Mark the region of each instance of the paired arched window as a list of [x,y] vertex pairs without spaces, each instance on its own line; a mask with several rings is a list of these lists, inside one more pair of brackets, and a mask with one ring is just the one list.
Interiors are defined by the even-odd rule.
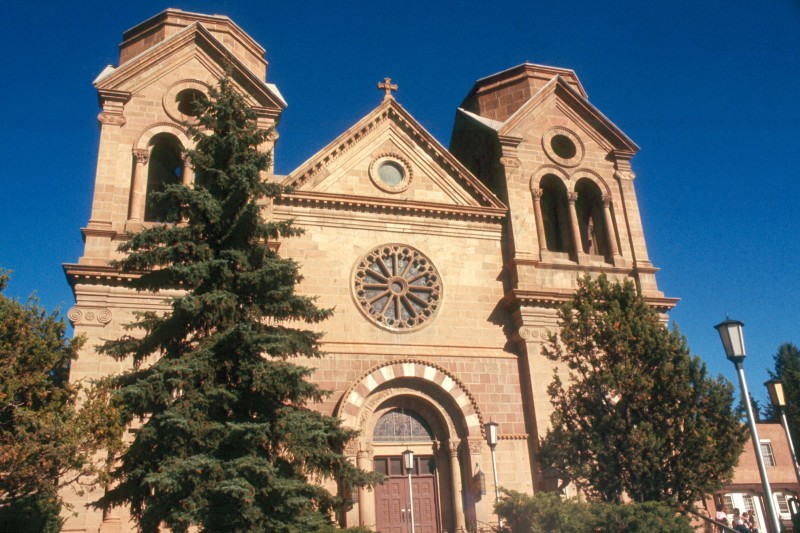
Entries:
[[609,196],[605,195],[600,183],[590,176],[578,178],[572,191],[567,190],[567,177],[559,175],[555,172],[548,172],[536,181],[536,175],[531,183],[534,202],[534,212],[540,249],[547,252],[566,253],[581,263],[581,256],[601,257],[606,261],[613,262],[618,250]]
[[568,252],[569,247],[567,190],[562,180],[552,174],[547,174],[540,180],[541,196],[541,212],[544,225],[544,231],[547,250],[555,252]]
[[577,194],[576,210],[581,241],[581,250],[587,254],[607,257],[609,253],[608,248],[608,235],[605,225],[605,219],[602,194],[601,190],[595,182],[587,178],[582,178],[576,183],[575,190]]

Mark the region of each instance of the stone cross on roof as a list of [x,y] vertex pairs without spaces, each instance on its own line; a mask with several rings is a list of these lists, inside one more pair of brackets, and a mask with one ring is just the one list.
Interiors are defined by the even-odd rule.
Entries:
[[378,82],[377,86],[379,90],[384,90],[385,94],[383,99],[386,100],[393,97],[391,93],[394,91],[398,90],[398,86],[395,84],[391,84],[391,78],[385,77],[383,82]]

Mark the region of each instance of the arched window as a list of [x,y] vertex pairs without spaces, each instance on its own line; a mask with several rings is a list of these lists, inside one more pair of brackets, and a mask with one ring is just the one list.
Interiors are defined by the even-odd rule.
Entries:
[[153,204],[151,193],[163,191],[167,185],[181,183],[181,177],[183,169],[182,146],[176,137],[168,133],[159,133],[150,140],[150,152],[148,164],[146,195],[144,217],[144,221],[162,221],[164,217]]
[[540,182],[540,187],[542,191],[541,202],[541,209],[547,250],[555,252],[568,252],[569,248],[568,217],[568,206],[566,198],[566,188],[563,182],[553,174],[543,176]]
[[434,441],[433,433],[425,420],[415,412],[400,408],[389,410],[381,416],[376,424],[373,435],[374,442],[407,442]]
[[605,220],[601,190],[593,180],[583,178],[578,181],[575,188],[578,196],[575,206],[577,214],[582,251],[587,254],[609,257],[608,234],[605,225]]

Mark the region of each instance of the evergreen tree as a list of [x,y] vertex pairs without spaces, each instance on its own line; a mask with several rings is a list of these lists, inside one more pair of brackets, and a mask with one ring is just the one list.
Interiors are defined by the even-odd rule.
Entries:
[[[786,399],[785,411],[793,442],[797,447],[800,442],[800,349],[792,343],[788,342],[781,345],[774,356],[774,370],[769,372],[771,378],[783,380],[784,386],[784,392]],[[766,410],[768,420],[780,421],[780,414],[770,402]]]
[[200,105],[199,124],[192,132],[197,148],[187,153],[198,177],[193,188],[173,184],[153,196],[165,223],[140,231],[119,248],[127,256],[113,265],[123,271],[141,273],[133,284],[139,290],[156,292],[177,289],[184,291],[170,298],[168,313],[142,312],[131,328],[140,331],[106,343],[102,351],[120,360],[132,358],[133,370],[112,379],[125,422],[141,421],[133,442],[119,458],[113,487],[97,504],[101,506],[127,504],[143,532],[155,532],[162,526],[181,533],[196,525],[200,531],[302,533],[330,529],[332,511],[342,502],[320,484],[333,478],[345,490],[372,482],[373,476],[357,469],[342,454],[343,447],[356,433],[340,426],[339,421],[310,409],[307,404],[321,401],[327,393],[308,380],[313,370],[290,361],[294,357],[320,358],[320,334],[294,326],[322,322],[332,311],[316,307],[313,298],[297,295],[294,288],[301,279],[296,262],[281,257],[266,243],[300,234],[290,221],[266,221],[262,214],[267,203],[288,190],[263,178],[271,157],[259,149],[269,133],[257,127],[254,113],[225,77]]
[[[98,449],[108,446],[120,434],[120,427],[108,423],[114,419],[106,416],[106,394],[102,388],[93,389],[68,382],[69,367],[85,340],[79,337],[70,341],[65,337],[66,325],[57,312],[49,313],[32,296],[25,305],[2,294],[9,278],[8,274],[0,268],[0,531],[58,531],[60,527],[59,512],[62,502],[59,497],[59,489],[69,485],[78,490],[97,481],[99,472],[91,459]],[[83,401],[78,408],[78,398],[82,393]]]
[[717,488],[731,476],[747,435],[732,409],[734,398],[732,385],[722,377],[711,379],[700,359],[691,355],[684,339],[677,331],[669,331],[631,282],[611,283],[604,275],[595,280],[587,276],[580,280],[574,298],[560,308],[561,333],[552,336],[544,352],[550,359],[563,363],[569,370],[568,382],[563,383],[557,371],[548,391],[555,409],[551,417],[551,427],[541,444],[542,460],[589,494],[604,501],[617,502],[625,492],[635,501],[664,501],[675,504],[690,504]]

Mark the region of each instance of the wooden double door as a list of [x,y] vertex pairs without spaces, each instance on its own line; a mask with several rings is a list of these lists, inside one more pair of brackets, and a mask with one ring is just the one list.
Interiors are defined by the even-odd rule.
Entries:
[[[385,483],[375,487],[377,533],[412,533],[412,503],[413,507],[414,533],[440,533],[439,525],[435,473],[432,456],[415,458],[415,468],[411,475],[411,492],[409,489],[409,480],[407,471],[402,468],[402,457],[375,458],[377,471],[385,473],[388,477]],[[410,491],[413,495],[413,500],[410,498]]]

